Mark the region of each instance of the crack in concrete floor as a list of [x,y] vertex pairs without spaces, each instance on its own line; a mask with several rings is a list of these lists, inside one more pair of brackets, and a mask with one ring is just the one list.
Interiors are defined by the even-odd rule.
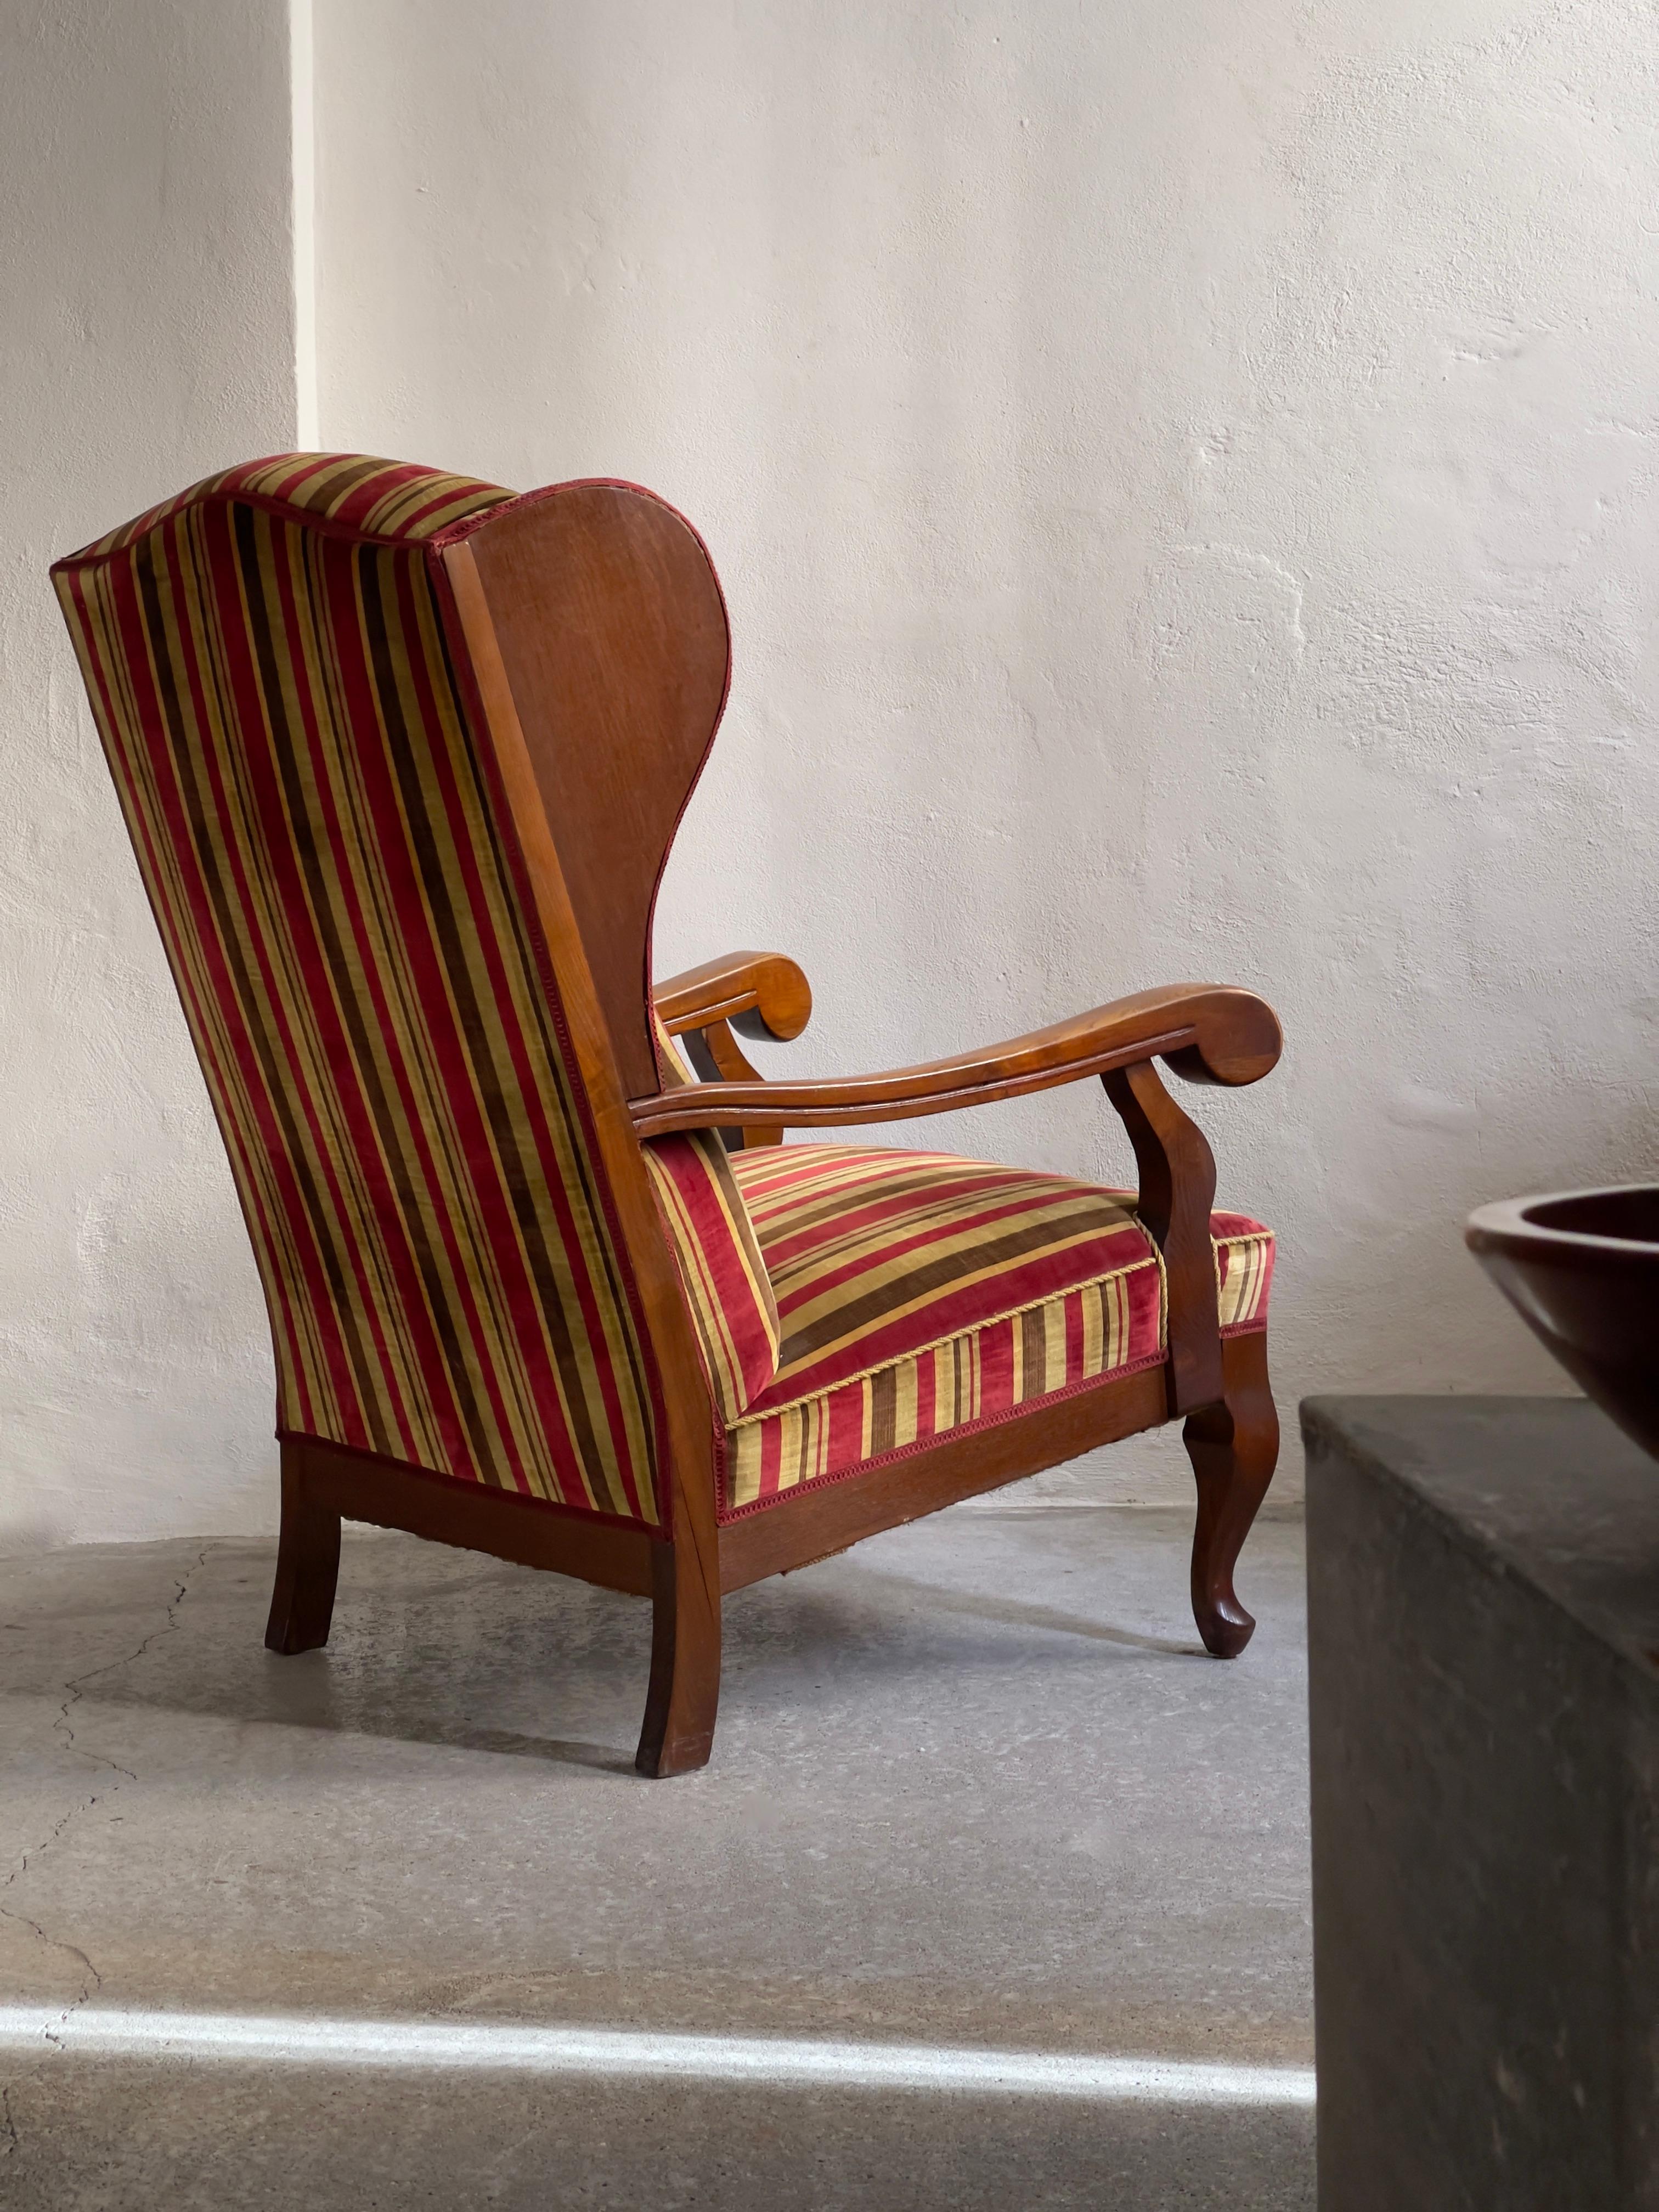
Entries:
[[[1299,1528],[1279,1522],[1253,1539],[1240,1586],[1263,1620],[1255,1646],[1233,1668],[1190,1656],[1183,1516],[948,1514],[728,1601],[726,1689],[714,1765],[702,1776],[653,1786],[628,1765],[645,1687],[649,1614],[635,1601],[400,1538],[349,1537],[331,1646],[289,1661],[262,1649],[271,1547],[230,1541],[0,1565],[0,1613],[28,1629],[0,1646],[0,1713],[25,1724],[11,1804],[39,1832],[1,1886],[0,1910],[73,1972],[55,2002],[626,2025],[648,2029],[869,2036],[1306,2063],[1310,2051]],[[993,2205],[1016,2189],[1029,2205],[1311,2204],[1310,2131],[1297,2121],[1096,2123],[811,2096],[780,2102],[659,2089],[645,2098],[479,2084],[440,2139],[416,2088],[367,2074],[330,2084],[229,2065],[186,2069],[60,2056],[7,2063],[0,2142],[26,2207],[377,2202],[543,2205]],[[98,1778],[51,1817],[42,1733]],[[114,1656],[86,1650],[134,1616]],[[51,1725],[30,1730],[30,1705],[51,1697]],[[166,1576],[159,1623],[142,1591]],[[678,2179],[652,2154],[674,2141]]]
[[[178,1632],[178,1613],[189,1589],[189,1572],[177,1584],[173,1600],[166,1601],[163,1624],[146,1636],[135,1650],[67,1680],[63,1685],[66,1694],[51,1726],[63,1739],[63,1747],[77,1758],[89,1759],[131,1784],[139,1780],[137,1772],[114,1759],[82,1746],[69,1716],[85,1698],[87,1685],[137,1662],[161,1637]],[[0,1900],[0,1916],[22,1925],[42,1944],[79,1963],[88,1977],[67,2011],[86,2002],[104,1983],[101,1973],[84,1950],[64,1938],[53,1936],[37,1921]],[[2,1893],[28,1874],[77,1818],[94,1808],[108,1792],[94,1791],[70,1806],[41,1843],[22,1852],[0,1884]],[[210,1547],[204,1547],[195,1561],[195,1571],[205,1566]],[[13,2148],[18,2141],[9,2106],[5,2115]]]

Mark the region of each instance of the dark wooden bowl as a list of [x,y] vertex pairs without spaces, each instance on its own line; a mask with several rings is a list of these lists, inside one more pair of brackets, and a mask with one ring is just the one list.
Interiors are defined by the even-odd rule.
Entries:
[[1659,1185],[1633,1185],[1517,1199],[1481,1206],[1468,1218],[1465,1240],[1506,1297],[1568,1373],[1632,1439],[1659,1458]]

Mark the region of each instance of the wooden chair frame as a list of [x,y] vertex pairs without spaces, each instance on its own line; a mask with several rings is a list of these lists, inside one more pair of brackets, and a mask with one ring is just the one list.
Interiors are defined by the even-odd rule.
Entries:
[[[968,1497],[1181,1416],[1199,1490],[1191,1597],[1205,1644],[1220,1657],[1242,1651],[1255,1625],[1233,1591],[1234,1565],[1273,1474],[1279,1438],[1262,1331],[1220,1337],[1210,1218],[1216,1174],[1207,1143],[1158,1080],[1158,1059],[1191,1081],[1243,1085],[1270,1072],[1281,1048],[1278,1022],[1265,1003],[1243,990],[1189,985],[1144,993],[994,1048],[867,1078],[763,1082],[744,1057],[737,1036],[797,1036],[811,1010],[806,979],[787,957],[741,951],[657,986],[653,1004],[706,1080],[665,1089],[651,1033],[650,915],[672,835],[719,725],[730,671],[724,602],[702,540],[671,507],[630,486],[589,483],[557,488],[495,511],[438,555],[441,597],[480,744],[490,745],[526,861],[659,1384],[665,1493],[658,1531],[424,1474],[399,1462],[298,1438],[282,1443],[282,1537],[266,1644],[290,1654],[327,1640],[344,1518],[405,1530],[652,1599],[654,1635],[638,1769],[654,1777],[690,1771],[708,1759],[719,1696],[722,1595]],[[775,1142],[786,1127],[836,1131],[1001,1100],[1097,1074],[1128,1132],[1139,1170],[1140,1218],[1159,1248],[1169,1287],[1166,1363],[918,1447],[896,1463],[800,1492],[722,1525],[716,1512],[716,1413],[641,1146],[672,1130],[714,1127],[738,1143]]]

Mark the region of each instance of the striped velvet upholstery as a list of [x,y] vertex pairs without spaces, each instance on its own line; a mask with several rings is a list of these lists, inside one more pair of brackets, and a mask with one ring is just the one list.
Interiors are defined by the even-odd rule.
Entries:
[[1248,1215],[1218,1210],[1212,1214],[1212,1235],[1217,1255],[1218,1285],[1218,1314],[1223,1336],[1266,1328],[1276,1246],[1273,1231]]
[[230,498],[297,517],[303,515],[343,533],[389,543],[415,544],[429,541],[515,496],[502,488],[422,467],[360,455],[292,453],[240,465],[204,480],[55,565],[54,574],[98,562],[131,549],[158,526],[191,507]]
[[[672,1246],[716,1404],[726,1421],[735,1420],[770,1382],[777,1369],[780,1348],[779,1318],[772,1286],[725,1146],[716,1132],[707,1130],[653,1140],[643,1149]],[[653,1015],[658,1060],[665,1086],[682,1085],[694,1079],[666,1030]]]
[[[1133,1213],[1133,1197],[1055,1177],[934,1154],[805,1144],[738,1152],[732,1161],[772,1279],[782,1336],[777,1375],[727,1432],[723,1511],[749,1510],[805,1482],[835,1479],[963,1425],[994,1422],[1031,1403],[1158,1364],[1164,1356],[1165,1316],[1162,1262]],[[1272,1233],[1243,1215],[1214,1216],[1221,1319],[1228,1333],[1265,1326],[1273,1250]]]
[[266,1295],[275,1340],[280,1428],[586,1511],[657,1522],[656,1424],[641,1340],[556,994],[492,764],[476,745],[445,630],[434,546],[511,495],[495,487],[362,457],[297,455],[228,471],[58,566],[54,574],[121,802],[228,1151]]

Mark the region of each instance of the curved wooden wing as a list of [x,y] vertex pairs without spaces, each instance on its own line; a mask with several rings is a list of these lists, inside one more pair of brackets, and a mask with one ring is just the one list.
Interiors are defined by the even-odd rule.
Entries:
[[703,541],[676,509],[638,487],[608,481],[568,483],[515,502],[469,532],[465,544],[477,570],[626,1096],[654,1092],[659,1085],[649,1020],[651,926],[657,888],[676,828],[708,756],[724,708],[729,678],[729,633],[721,589]]

